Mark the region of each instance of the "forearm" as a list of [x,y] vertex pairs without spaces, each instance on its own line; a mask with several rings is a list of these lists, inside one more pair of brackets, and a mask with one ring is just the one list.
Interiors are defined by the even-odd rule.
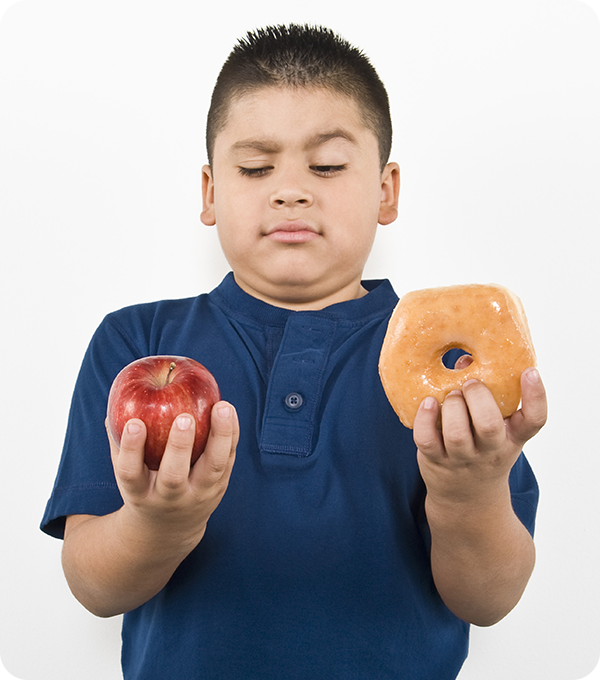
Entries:
[[195,546],[201,536],[201,532],[192,540],[188,537],[184,539],[172,532],[166,533],[157,528],[140,521],[124,505],[119,511],[105,516],[76,517],[72,518],[74,526],[66,533],[62,556],[63,568],[69,586],[74,595],[88,610],[99,616],[108,617],[129,611],[145,603],[163,588],[181,562]]
[[235,409],[225,402],[218,402],[212,408],[210,433],[204,452],[190,469],[190,462],[195,433],[194,419],[186,413],[178,416],[172,426],[159,470],[149,470],[144,463],[146,427],[141,420],[131,419],[121,435],[120,448],[109,438],[115,476],[125,504],[117,511],[106,516],[76,515],[67,518],[63,551],[63,570],[74,596],[88,609],[99,616],[113,616],[139,607],[158,593],[167,583],[179,565],[203,538],[207,522],[226,491],[234,462],[239,430]]
[[435,584],[444,602],[459,618],[480,626],[492,625],[504,617],[519,601],[532,572],[535,560],[535,550],[531,536],[515,514],[511,505],[509,489],[497,499],[480,507],[474,507],[467,504],[442,504],[429,499],[425,506],[432,537],[431,563]]

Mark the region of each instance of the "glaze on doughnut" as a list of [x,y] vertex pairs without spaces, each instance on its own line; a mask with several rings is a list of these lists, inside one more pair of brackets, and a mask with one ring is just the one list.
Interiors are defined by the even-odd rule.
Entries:
[[[441,404],[450,391],[461,388],[462,384],[472,378],[480,380],[490,389],[504,417],[508,417],[518,409],[521,397],[520,378],[523,370],[536,364],[536,358],[524,310],[520,299],[505,287],[495,284],[468,284],[419,290],[407,293],[398,303],[391,317],[380,354],[379,371],[383,386],[390,403],[404,425],[412,429],[417,410],[425,397],[432,396]],[[442,360],[447,351],[454,348],[461,348],[473,356],[473,361],[467,368],[453,370],[445,367]]]

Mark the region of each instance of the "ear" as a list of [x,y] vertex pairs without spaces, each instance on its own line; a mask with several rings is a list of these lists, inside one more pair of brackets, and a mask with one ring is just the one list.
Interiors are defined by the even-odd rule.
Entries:
[[202,169],[202,202],[203,208],[200,217],[203,224],[207,226],[214,226],[216,223],[214,196],[214,183],[212,177],[212,173],[209,165],[204,165]]
[[400,185],[400,169],[398,163],[388,163],[384,169],[381,178],[381,199],[379,212],[378,223],[382,225],[387,225],[393,222],[398,216],[398,204]]

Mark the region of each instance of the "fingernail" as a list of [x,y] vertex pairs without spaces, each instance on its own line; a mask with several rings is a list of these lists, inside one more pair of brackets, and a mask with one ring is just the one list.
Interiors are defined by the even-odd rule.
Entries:
[[480,382],[476,379],[469,379],[463,384],[463,388],[471,384],[474,384]]
[[132,435],[136,435],[140,433],[142,428],[141,427],[139,423],[135,422],[131,422],[127,424],[127,429],[128,433]]
[[528,369],[526,377],[532,383],[536,383],[536,382],[540,381],[540,375],[537,369],[533,368],[529,370]]
[[225,419],[229,418],[231,414],[231,410],[229,406],[219,406],[217,410],[218,414],[221,418]]
[[188,430],[191,426],[191,418],[187,416],[178,416],[176,420],[177,427],[181,430],[183,431]]
[[426,397],[422,404],[422,407],[426,410],[433,410],[435,407],[437,403],[436,399],[434,397],[428,396],[430,397]]

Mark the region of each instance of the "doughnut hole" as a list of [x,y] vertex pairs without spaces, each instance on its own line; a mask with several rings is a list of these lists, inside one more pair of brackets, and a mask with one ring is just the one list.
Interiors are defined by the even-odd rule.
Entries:
[[454,347],[445,352],[442,357],[442,363],[447,369],[459,371],[467,368],[473,361],[471,353],[460,347]]

